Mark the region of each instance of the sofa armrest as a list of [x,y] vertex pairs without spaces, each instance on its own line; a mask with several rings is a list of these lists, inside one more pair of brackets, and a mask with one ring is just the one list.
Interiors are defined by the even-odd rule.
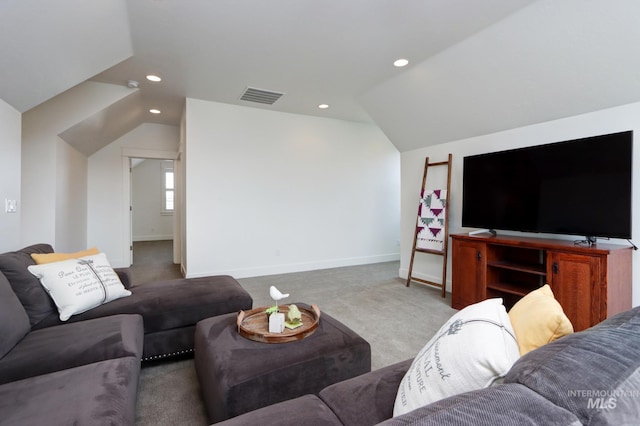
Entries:
[[118,276],[121,281],[123,285],[126,289],[130,289],[132,285],[131,273],[129,268],[114,268],[114,270]]
[[399,385],[413,360],[409,359],[329,386],[322,390],[319,395],[326,405],[330,407],[344,425],[374,425],[392,417],[395,400]]

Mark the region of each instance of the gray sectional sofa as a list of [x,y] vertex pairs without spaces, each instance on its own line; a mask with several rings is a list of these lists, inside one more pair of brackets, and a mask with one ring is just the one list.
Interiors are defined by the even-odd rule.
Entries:
[[227,276],[173,280],[132,287],[126,270],[117,271],[124,285],[132,292],[130,296],[115,300],[72,317],[64,322],[60,321],[55,306],[36,278],[26,268],[33,263],[30,253],[50,253],[54,251],[48,244],[38,244],[13,252],[0,254],[0,425],[133,425],[135,418],[135,409],[141,360],[157,359],[192,351],[195,325],[200,320],[225,313],[251,309],[252,299],[236,280]]
[[515,363],[501,384],[447,398],[392,419],[394,403],[399,384],[411,364],[411,359],[326,387],[317,395],[308,395],[247,413],[215,425],[231,426],[252,424],[271,425],[338,425],[353,426],[376,425],[394,426],[407,425],[434,426],[453,425],[457,426],[532,425],[640,425],[640,306],[612,317],[589,329],[563,337],[526,354]]

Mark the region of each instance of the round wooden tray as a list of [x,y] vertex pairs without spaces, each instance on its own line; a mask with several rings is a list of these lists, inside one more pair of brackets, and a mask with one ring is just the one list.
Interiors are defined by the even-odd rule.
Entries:
[[[266,343],[283,343],[301,340],[313,334],[318,326],[320,315],[320,311],[316,305],[311,305],[311,309],[296,305],[301,313],[303,326],[293,329],[289,329],[285,327],[283,333],[270,333],[268,330],[268,317],[265,311],[268,307],[261,307],[246,311],[240,311],[237,320],[238,331],[241,336],[254,341]],[[278,311],[285,314],[285,319],[289,309],[287,305],[278,306]]]

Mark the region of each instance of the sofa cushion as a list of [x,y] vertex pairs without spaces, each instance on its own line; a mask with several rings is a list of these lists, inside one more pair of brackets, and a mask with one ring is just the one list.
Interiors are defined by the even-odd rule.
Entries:
[[0,271],[5,275],[8,280],[30,319],[30,323],[32,327],[38,323],[44,318],[56,311],[55,305],[36,277],[29,273],[27,267],[35,263],[31,257],[31,253],[53,253],[52,247],[47,244],[36,244],[17,251],[0,254]]
[[394,403],[400,383],[413,360],[409,359],[329,386],[325,388],[320,392],[319,396],[331,409],[344,425],[353,425],[360,424],[373,425],[392,417]]
[[0,383],[5,383],[108,359],[130,356],[138,359],[142,356],[143,334],[142,318],[138,315],[119,315],[31,331],[0,361]]
[[261,408],[224,421],[216,423],[216,426],[235,426],[258,425],[301,426],[332,426],[330,425],[342,426],[343,424],[327,406],[316,395],[307,395]]
[[418,354],[400,384],[394,407],[394,416],[400,415],[422,406],[452,395],[489,386],[506,374],[520,355],[516,339],[501,298],[487,300],[468,306],[451,317],[440,329]]
[[28,316],[22,305],[12,289],[10,284],[4,274],[0,273],[0,359],[16,345],[30,330],[30,324]]
[[135,425],[135,412],[140,365],[140,361],[133,357],[123,357],[81,366],[6,384],[0,386],[0,425],[90,425],[94,426]]
[[60,320],[66,321],[73,315],[84,312],[101,305],[123,297],[130,296],[131,292],[125,289],[103,252],[95,255],[48,263],[28,266],[28,270],[38,278],[53,300],[58,308]]
[[529,353],[516,362],[505,378],[505,383],[520,383],[535,391],[555,404],[572,412],[586,425],[605,424],[636,424],[640,413],[640,306],[613,317],[589,329],[569,335]]
[[[93,318],[119,314],[142,314],[145,331],[143,359],[152,359],[181,353],[193,350],[195,324],[200,320],[214,316],[251,309],[253,301],[248,292],[231,276],[212,276],[203,278],[179,279],[145,284],[131,288],[132,295],[97,307],[88,311],[71,317],[66,323],[82,321]],[[35,325],[34,330],[55,325],[64,324],[55,312]]]
[[553,341],[568,334],[573,333],[573,326],[554,296],[551,287],[547,284],[542,287],[529,293],[519,300],[509,311],[509,315],[518,343],[521,355]]
[[581,426],[579,419],[570,412],[553,404],[529,389],[519,384],[508,384],[468,392],[450,397],[420,408],[398,417],[383,422],[378,426],[441,426],[445,425],[468,426],[511,426],[532,425]]

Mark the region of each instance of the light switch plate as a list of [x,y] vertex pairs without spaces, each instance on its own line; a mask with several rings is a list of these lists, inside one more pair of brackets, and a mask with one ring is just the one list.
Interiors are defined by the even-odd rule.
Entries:
[[5,212],[8,213],[16,213],[17,211],[17,201],[15,200],[5,199]]

